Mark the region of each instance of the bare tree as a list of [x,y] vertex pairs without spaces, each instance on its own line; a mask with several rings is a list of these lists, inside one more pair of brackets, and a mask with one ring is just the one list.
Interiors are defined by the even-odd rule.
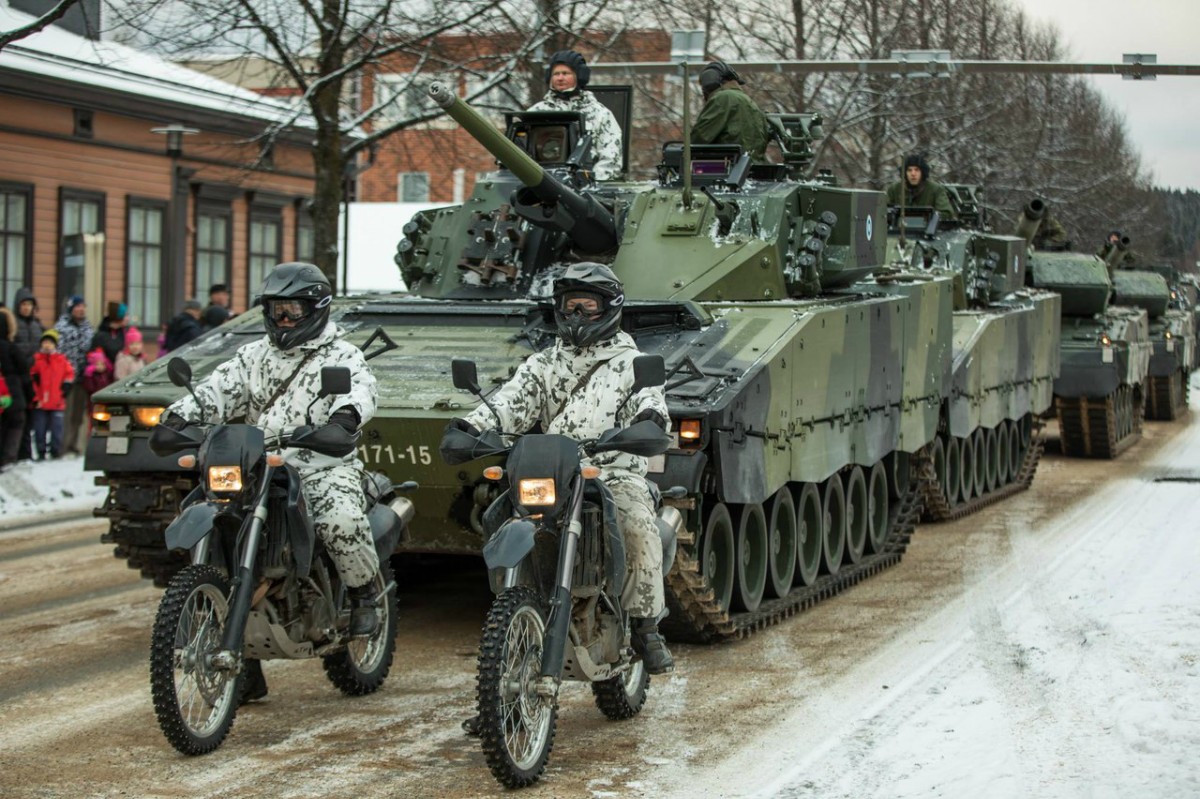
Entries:
[[13,42],[40,31],[65,16],[70,9],[77,4],[79,0],[60,0],[57,5],[28,24],[9,31],[0,31],[0,49]]

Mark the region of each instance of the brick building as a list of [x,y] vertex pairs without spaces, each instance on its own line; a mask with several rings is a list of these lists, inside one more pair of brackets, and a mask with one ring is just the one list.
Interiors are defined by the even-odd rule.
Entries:
[[[178,312],[186,298],[207,299],[208,286],[219,281],[231,285],[234,310],[244,310],[268,268],[281,260],[311,257],[312,237],[306,207],[315,185],[309,148],[313,130],[286,124],[288,109],[281,103],[134,50],[51,27],[0,49],[0,299],[10,303],[18,286],[31,286],[39,300],[42,323],[52,325],[68,295],[83,294],[96,321],[110,300],[127,303],[133,323],[154,328]],[[0,6],[0,29],[15,29],[33,18]],[[263,145],[262,132],[274,123],[283,128],[270,145]]]

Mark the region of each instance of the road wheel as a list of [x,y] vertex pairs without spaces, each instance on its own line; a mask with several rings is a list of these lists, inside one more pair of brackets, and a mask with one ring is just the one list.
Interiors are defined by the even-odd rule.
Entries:
[[380,562],[380,568],[374,582],[375,593],[377,597],[376,606],[380,623],[375,635],[366,638],[352,639],[342,651],[323,657],[323,664],[328,680],[346,695],[359,696],[375,692],[383,683],[389,672],[394,654],[398,610],[394,586],[384,592],[385,587],[394,584],[393,572],[390,564],[386,559]]
[[975,449],[973,436],[968,435],[967,437],[955,440],[960,451],[960,463],[961,479],[958,490],[964,502],[969,501],[976,492],[975,476],[976,472],[976,459],[978,454]]
[[881,553],[886,542],[889,530],[889,495],[886,476],[886,471],[881,462],[877,462],[872,468],[867,483],[868,504],[867,513],[869,524],[867,543],[868,550],[872,553]]
[[768,573],[768,535],[765,515],[761,504],[751,503],[742,506],[738,516],[738,524],[736,538],[736,587],[734,598],[739,609],[750,611],[756,610],[762,601]]
[[986,435],[983,428],[977,428],[971,436],[974,453],[974,460],[975,464],[973,489],[976,496],[981,496],[987,492],[987,452]]
[[631,718],[637,715],[645,704],[650,682],[650,677],[641,660],[637,660],[623,673],[605,680],[591,683],[596,705],[606,717],[612,720],[622,720]]
[[506,590],[494,600],[484,624],[478,662],[478,688],[479,730],[483,752],[493,774],[500,783],[510,788],[524,787],[537,781],[543,772],[552,749],[556,729],[557,695],[541,696],[537,690],[546,630],[544,606],[540,597],[528,587],[520,586]]
[[999,477],[999,451],[996,431],[993,427],[984,432],[983,437],[985,448],[985,471],[986,475],[985,482],[987,493],[995,491],[998,485]]
[[847,473],[844,487],[845,493],[846,538],[845,557],[846,563],[855,564],[861,560],[865,548],[870,522],[868,510],[868,498],[866,480],[862,468],[856,465]]
[[960,439],[951,436],[945,449],[946,473],[946,499],[951,508],[960,504],[962,476],[962,467]]
[[229,583],[219,571],[209,565],[188,565],[172,579],[160,602],[152,632],[150,670],[153,703],[159,725],[165,737],[179,751],[188,755],[204,754],[217,748],[228,733],[237,712],[240,680],[235,672],[213,668],[212,657],[221,650],[223,634],[228,612]]
[[935,479],[944,494],[948,494],[947,475],[946,448],[942,435],[936,435],[933,440],[930,446],[930,456],[933,466]]
[[823,521],[822,528],[822,569],[829,574],[836,574],[840,568],[845,548],[846,538],[846,503],[844,487],[840,475],[834,474],[825,481],[822,496]]
[[1018,479],[1022,461],[1022,451],[1020,437],[1021,435],[1019,422],[1013,421],[1008,424],[1007,430],[1008,444],[1009,468],[1010,480],[1015,481]]
[[1007,421],[1001,421],[996,430],[996,454],[998,465],[998,471],[997,482],[1000,487],[1009,483],[1012,474],[1011,465],[1009,425]]
[[727,505],[718,502],[711,509],[700,544],[701,572],[713,589],[716,600],[722,609],[728,611],[732,600],[734,588],[735,558],[736,553],[732,520]]
[[796,500],[797,516],[797,571],[798,581],[805,586],[811,586],[818,578],[822,552],[824,517],[820,492],[816,484],[804,483]]
[[797,516],[790,489],[786,485],[777,491],[771,502],[768,524],[770,533],[769,546],[769,590],[774,597],[784,597],[790,591],[794,578],[797,561]]

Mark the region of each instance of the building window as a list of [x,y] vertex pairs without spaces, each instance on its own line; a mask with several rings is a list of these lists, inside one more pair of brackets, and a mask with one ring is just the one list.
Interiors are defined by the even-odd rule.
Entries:
[[398,198],[400,202],[429,202],[429,174],[424,172],[403,172],[398,174]]
[[0,291],[0,299],[8,300],[13,297],[18,289],[28,283],[27,279],[30,260],[32,186],[17,184],[0,184]]
[[301,201],[296,204],[296,238],[295,245],[296,261],[314,263],[315,255],[315,239],[312,218],[310,213],[307,209],[308,201]]
[[231,210],[229,205],[212,202],[202,202],[197,206],[196,219],[195,256],[195,280],[193,296],[197,298],[207,297],[209,289],[213,284],[222,283],[229,285],[229,267],[231,259]]
[[163,313],[161,284],[165,258],[164,239],[166,202],[130,199],[128,216],[126,296],[133,321],[155,328],[170,316]]
[[74,112],[74,135],[77,137],[90,139],[94,137],[94,112],[90,110],[77,108],[73,110]]
[[252,209],[249,224],[248,279],[248,296],[255,296],[260,289],[266,276],[273,267],[281,261],[281,239],[282,223],[279,213],[274,210],[258,210]]
[[[105,198],[103,194],[66,188],[61,188],[60,193],[60,238],[58,284],[58,298],[60,302],[71,296],[85,294],[85,235],[103,232]],[[92,264],[93,268],[103,269],[103,263]]]

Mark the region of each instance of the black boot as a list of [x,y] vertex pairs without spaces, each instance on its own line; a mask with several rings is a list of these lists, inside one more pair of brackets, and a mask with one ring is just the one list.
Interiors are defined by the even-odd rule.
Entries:
[[348,592],[351,608],[351,614],[349,628],[349,635],[354,638],[367,637],[374,635],[379,628],[379,620],[376,607],[374,582],[370,582],[362,586],[349,588]]
[[260,700],[267,696],[268,690],[261,666],[261,660],[249,658],[244,661],[243,669],[244,675],[239,705]]
[[663,636],[659,633],[656,618],[631,618],[631,643],[634,650],[641,658],[647,671],[654,675],[668,673],[674,671],[674,661]]

